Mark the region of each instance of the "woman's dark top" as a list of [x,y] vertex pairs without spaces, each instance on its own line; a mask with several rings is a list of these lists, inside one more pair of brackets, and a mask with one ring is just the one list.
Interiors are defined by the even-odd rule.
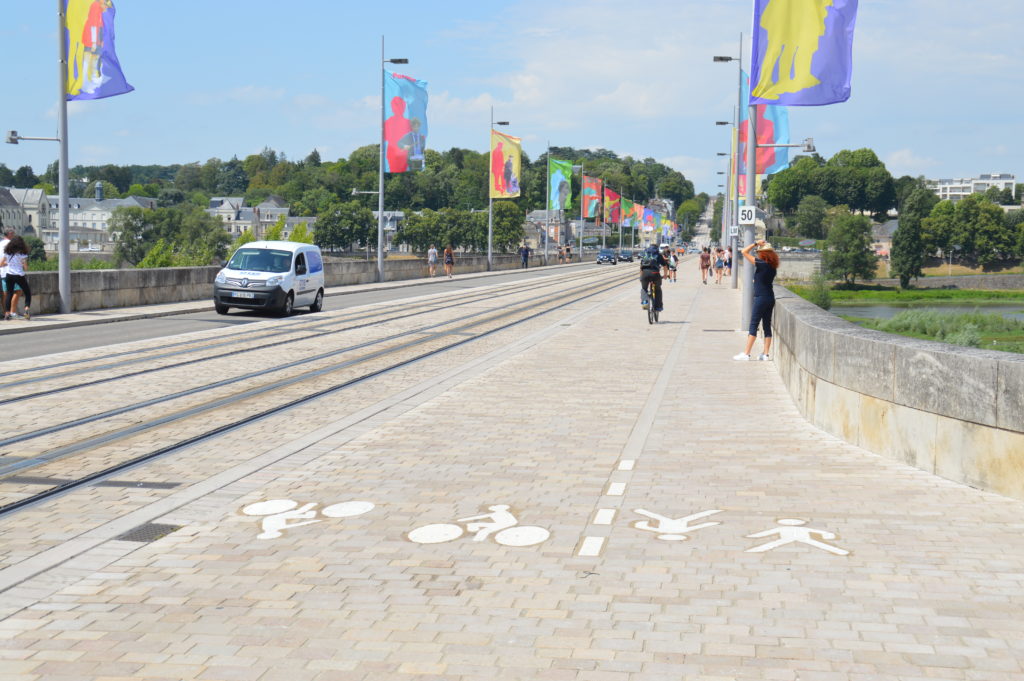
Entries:
[[763,297],[774,298],[774,295],[772,283],[776,275],[776,269],[764,261],[759,258],[755,260],[754,284],[753,293],[754,297]]

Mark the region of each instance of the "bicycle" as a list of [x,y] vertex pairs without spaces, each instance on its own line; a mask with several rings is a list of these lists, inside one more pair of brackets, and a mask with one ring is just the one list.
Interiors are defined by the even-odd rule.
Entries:
[[655,286],[654,282],[648,282],[645,292],[647,305],[647,312],[649,324],[657,323],[659,318],[659,312],[656,308],[655,301]]

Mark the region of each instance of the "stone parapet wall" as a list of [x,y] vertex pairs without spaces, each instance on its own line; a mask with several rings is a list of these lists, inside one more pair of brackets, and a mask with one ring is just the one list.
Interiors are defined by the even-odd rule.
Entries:
[[[92,270],[71,271],[72,310],[76,311],[211,299],[213,281],[220,267],[198,267]],[[325,281],[327,287],[373,283],[376,279],[376,260],[330,260],[325,261]],[[35,313],[53,313],[59,310],[58,272],[29,272],[29,280],[33,295],[32,308]],[[424,260],[395,259],[385,261],[386,281],[395,281],[427,277],[428,270]],[[456,256],[455,274],[487,271],[486,255]],[[503,254],[494,256],[494,270],[505,270],[519,268],[519,256]],[[531,258],[531,267],[542,264],[542,258]],[[443,276],[443,266],[438,264],[438,276]]]
[[1024,500],[1024,355],[967,348],[887,334],[851,324],[777,286],[777,302],[774,324],[774,358],[782,378],[802,414],[815,425],[847,441],[884,456],[896,459],[949,479]]

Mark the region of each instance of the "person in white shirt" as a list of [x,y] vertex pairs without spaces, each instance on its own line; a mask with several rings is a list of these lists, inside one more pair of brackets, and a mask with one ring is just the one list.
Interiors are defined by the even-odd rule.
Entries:
[[435,246],[432,243],[427,252],[428,268],[430,277],[434,277],[435,275],[438,256],[438,252]]
[[8,242],[4,248],[2,258],[0,262],[0,267],[6,267],[7,272],[5,276],[5,280],[8,290],[12,291],[10,308],[5,315],[5,319],[17,318],[17,303],[18,295],[14,288],[19,287],[25,294],[24,319],[31,319],[30,307],[31,303],[31,291],[26,275],[28,255],[28,248],[23,238],[15,235]]
[[[4,313],[9,309],[8,291],[6,280],[6,276],[8,268],[5,266],[0,266],[0,286],[2,286],[2,295],[0,295],[0,301],[2,305]],[[7,228],[4,232],[4,236],[0,243],[0,258],[2,258],[5,249],[10,240],[15,234],[15,229]],[[6,319],[6,314],[2,314],[0,319]],[[0,220],[0,227],[2,227],[2,220]]]

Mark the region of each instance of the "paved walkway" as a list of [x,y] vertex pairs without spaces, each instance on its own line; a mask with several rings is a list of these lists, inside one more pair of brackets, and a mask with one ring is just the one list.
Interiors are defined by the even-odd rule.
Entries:
[[[78,556],[78,570],[64,587],[0,621],[0,659],[5,679],[239,679],[272,681],[533,679],[595,681],[770,679],[780,681],[955,680],[1020,681],[1024,673],[1024,503],[968,488],[852,447],[812,427],[799,416],[770,362],[733,363],[741,338],[735,331],[739,292],[698,284],[689,267],[680,283],[667,285],[664,324],[648,326],[638,306],[638,285],[577,306],[475,356],[415,370],[427,387],[393,393],[372,419],[321,429],[243,479],[210,487],[157,520],[183,528],[149,544],[109,543]],[[292,507],[281,500],[314,505],[304,517],[262,519]],[[150,480],[171,463],[146,468]]]

